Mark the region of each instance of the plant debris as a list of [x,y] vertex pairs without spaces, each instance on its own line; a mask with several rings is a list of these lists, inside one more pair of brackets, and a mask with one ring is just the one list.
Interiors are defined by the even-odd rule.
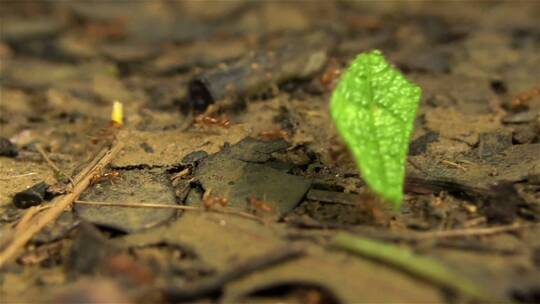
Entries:
[[16,146],[8,139],[3,137],[0,137],[0,156],[15,157],[18,155],[18,150]]
[[[81,200],[106,202],[110,201],[122,203],[153,202],[172,205],[176,204],[172,189],[168,184],[168,180],[161,170],[153,169],[155,170],[130,170],[122,172],[121,176],[115,180],[110,180],[106,179],[100,182],[95,184],[81,196]],[[156,209],[152,210],[144,209],[125,208],[110,206],[101,206],[81,205],[77,204],[74,208],[77,215],[84,220],[101,226],[105,226],[122,231],[129,232],[145,229],[165,222],[173,217],[178,212],[173,209]]]
[[[239,208],[246,208],[250,198],[254,197],[264,200],[273,209],[282,214],[292,210],[302,199],[310,186],[310,182],[299,176],[285,173],[266,164],[272,159],[271,154],[287,148],[288,144],[282,140],[274,141],[261,141],[250,138],[246,138],[235,145],[226,147],[221,151],[202,160],[193,173],[194,179],[205,189],[212,189],[213,193],[222,196],[228,200],[228,206]],[[188,204],[197,199],[191,195],[187,199]]]
[[46,182],[41,182],[34,185],[23,191],[16,193],[13,198],[13,204],[18,208],[25,209],[30,207],[39,205],[48,198],[51,198],[47,191],[49,186]]
[[[489,302],[537,302],[540,277],[540,101],[538,75],[540,46],[537,3],[530,1],[411,3],[350,1],[150,1],[3,1],[0,18],[0,290],[2,302],[170,303],[174,302],[245,303],[423,303],[462,302],[476,295],[474,290],[489,291]],[[372,194],[332,121],[329,101],[347,66],[359,54],[378,50],[422,92],[406,156],[403,198],[399,210],[392,210]],[[347,253],[330,246],[337,235],[345,232],[392,249],[392,256],[382,259]],[[432,274],[437,268],[451,270],[450,282]],[[413,258],[400,262],[395,260],[405,248]],[[427,261],[428,269],[417,266]]]
[[219,68],[196,77],[189,84],[189,100],[191,107],[198,111],[204,111],[209,105],[227,98],[240,98],[249,97],[257,93],[261,93],[273,85],[278,85],[288,80],[308,78],[320,70],[326,64],[327,56],[325,48],[319,45],[307,42],[295,42],[276,49],[265,50],[233,63],[223,68]]

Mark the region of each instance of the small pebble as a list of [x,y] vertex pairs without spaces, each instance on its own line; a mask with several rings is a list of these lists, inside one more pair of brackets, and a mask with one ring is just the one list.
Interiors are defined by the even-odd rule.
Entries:
[[515,143],[519,144],[523,144],[532,143],[535,139],[537,135],[536,129],[528,125],[525,126],[516,128],[513,133],[513,139]]
[[8,139],[4,137],[0,137],[0,156],[15,157],[18,155],[18,151],[16,146]]
[[23,191],[16,193],[13,199],[13,204],[18,208],[24,209],[41,204],[46,198],[47,193],[47,189],[50,188],[48,184],[44,182],[39,182],[41,183],[36,184],[29,188]]

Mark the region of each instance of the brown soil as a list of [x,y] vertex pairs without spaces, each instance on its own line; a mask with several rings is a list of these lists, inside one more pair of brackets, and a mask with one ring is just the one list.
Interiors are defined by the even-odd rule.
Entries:
[[[120,204],[161,204],[162,208],[132,208],[76,204],[38,234],[0,274],[0,299],[2,303],[36,302],[145,303],[193,302],[298,303],[421,303],[474,301],[456,291],[386,264],[332,249],[328,245],[336,233],[344,231],[410,249],[417,254],[434,259],[489,292],[493,302],[540,302],[540,15],[540,3],[533,1],[362,2],[358,1],[277,2],[227,1],[155,1],[123,2],[64,2],[4,1],[0,13],[0,252],[26,211],[14,205],[14,195],[43,181],[51,186],[40,205],[47,206],[54,191],[82,169],[92,157],[118,137],[126,147],[81,196],[79,200]],[[358,53],[378,49],[411,80],[424,90],[407,161],[406,196],[401,210],[393,210],[370,194],[329,118],[329,98],[340,73]],[[125,120],[121,129],[110,125],[111,106],[114,100],[123,102]],[[40,147],[62,173],[56,172],[40,153]],[[178,205],[196,207],[189,211],[165,207]]]

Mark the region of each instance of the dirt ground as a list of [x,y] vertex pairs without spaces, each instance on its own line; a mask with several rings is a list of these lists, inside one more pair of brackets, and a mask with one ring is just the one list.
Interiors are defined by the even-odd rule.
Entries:
[[[90,180],[79,198],[21,248],[0,274],[0,299],[2,303],[62,302],[67,303],[405,303],[540,303],[540,3],[536,1],[311,1],[92,1],[2,1],[0,8],[0,255],[82,181],[82,171],[99,152],[119,142],[124,148]],[[405,202],[399,211],[371,196],[329,118],[329,98],[340,73],[358,53],[378,49],[412,81],[420,85],[423,92],[408,155]],[[334,236],[346,232],[431,260],[454,273],[452,284],[379,256],[356,255],[334,246]],[[110,124],[113,101],[123,103],[124,122],[121,126]],[[473,297],[454,285],[464,280],[482,291],[483,297]]]

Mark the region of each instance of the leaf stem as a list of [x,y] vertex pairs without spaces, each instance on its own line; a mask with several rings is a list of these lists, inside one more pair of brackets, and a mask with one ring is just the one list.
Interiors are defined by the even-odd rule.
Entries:
[[394,267],[420,278],[438,285],[461,293],[474,299],[482,301],[489,301],[491,298],[479,286],[453,271],[445,265],[432,258],[417,255],[407,248],[403,248],[393,245],[345,233],[339,233],[333,241],[332,246]]

